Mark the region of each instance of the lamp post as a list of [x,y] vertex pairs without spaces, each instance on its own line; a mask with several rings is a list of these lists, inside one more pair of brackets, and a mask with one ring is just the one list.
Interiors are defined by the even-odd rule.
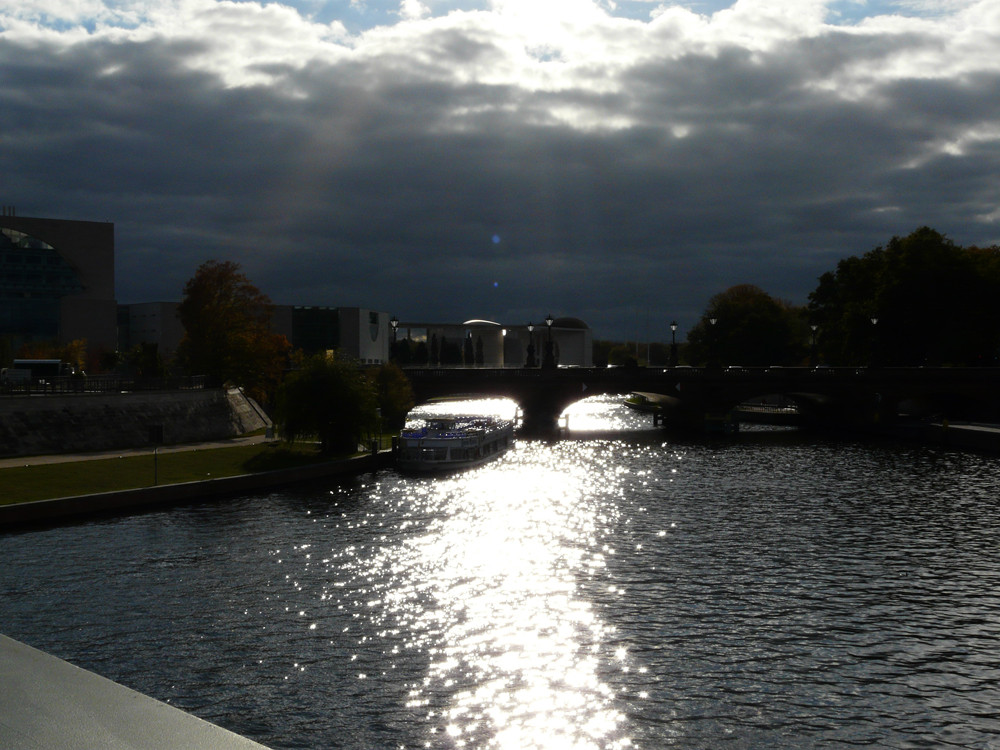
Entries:
[[678,360],[677,356],[676,333],[678,325],[676,321],[672,321],[670,324],[671,334],[670,365],[672,367],[676,367]]
[[552,336],[552,327],[554,320],[550,313],[545,319],[548,334],[542,366],[545,368],[554,368],[556,365],[553,351]]
[[709,332],[710,336],[709,359],[709,366],[714,366],[716,364],[716,340],[715,327],[718,320],[717,318],[713,317],[709,319],[711,328]]
[[810,356],[812,365],[816,367],[817,361],[817,355],[816,340],[818,325],[813,323],[810,327],[811,329],[811,351]]
[[872,324],[871,345],[869,362],[869,366],[874,367],[876,362],[877,342],[876,328],[879,320],[878,316],[872,316],[870,319]]
[[394,315],[389,320],[392,331],[392,340],[390,348],[390,353],[389,360],[398,359],[396,350],[397,348],[397,329],[399,322],[398,318]]
[[530,321],[527,327],[529,334],[529,341],[527,345],[525,367],[530,368],[536,367],[535,355],[535,351],[533,343],[533,334],[534,326]]

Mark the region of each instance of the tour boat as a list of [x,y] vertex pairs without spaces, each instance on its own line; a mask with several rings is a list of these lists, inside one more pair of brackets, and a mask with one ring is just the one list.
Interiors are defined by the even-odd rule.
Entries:
[[514,444],[514,427],[512,421],[491,417],[436,417],[428,419],[420,426],[408,427],[401,432],[397,454],[397,465],[400,470],[422,472],[448,471],[474,467],[499,457]]

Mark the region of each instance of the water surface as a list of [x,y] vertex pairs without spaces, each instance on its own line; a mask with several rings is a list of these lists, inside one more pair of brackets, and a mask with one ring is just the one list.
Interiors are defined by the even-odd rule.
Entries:
[[520,442],[506,457],[476,470],[440,478],[406,477],[389,470],[354,479],[0,537],[0,631],[275,748],[524,748],[991,747],[1000,731],[1000,541],[998,461],[983,456],[893,444],[847,444],[811,439],[793,432],[758,430],[721,443],[669,439],[608,397],[579,404],[569,420],[573,440]]

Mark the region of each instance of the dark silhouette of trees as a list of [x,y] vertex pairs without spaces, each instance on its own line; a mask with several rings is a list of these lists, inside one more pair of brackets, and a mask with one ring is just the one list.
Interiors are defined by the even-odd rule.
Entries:
[[425,341],[418,341],[413,348],[412,360],[413,364],[425,366],[429,363],[429,356],[428,347]]
[[470,367],[475,364],[474,357],[474,346],[470,333],[465,339],[463,345],[462,361],[464,365]]
[[376,395],[378,407],[381,412],[383,428],[397,430],[404,426],[407,413],[414,406],[414,393],[410,382],[400,367],[393,363],[390,363],[370,371]]
[[272,332],[270,327],[273,309],[270,299],[256,288],[240,270],[239,264],[231,261],[220,262],[212,260],[202,264],[186,285],[178,314],[186,332],[177,351],[178,362],[191,374],[205,375],[218,385],[229,380],[243,387],[253,396],[265,402],[271,400],[281,378],[290,348],[286,337]]
[[[411,365],[426,366],[429,361],[429,348],[425,340],[414,341],[408,337],[392,344],[390,358],[401,367],[406,367]],[[434,342],[436,345],[436,338]]]
[[461,365],[463,362],[463,347],[458,343],[449,342],[443,334],[439,341],[439,356],[438,363],[441,365]]
[[137,378],[152,378],[163,377],[166,373],[166,366],[158,350],[158,344],[154,343],[143,342],[131,348],[126,355],[126,363]]
[[638,361],[635,355],[633,347],[626,344],[618,344],[613,346],[607,351],[606,364],[617,367],[634,367],[638,366]]
[[693,364],[760,366],[798,364],[807,355],[808,329],[803,317],[802,309],[776,299],[754,285],[745,284],[732,287],[711,299],[701,319],[688,333],[687,359]]
[[891,366],[950,365],[996,365],[1000,338],[1000,249],[962,248],[933,229],[924,226],[905,237],[897,237],[859,257],[849,257],[839,262],[835,271],[823,274],[809,298],[809,320],[818,326],[818,345],[825,361],[832,365],[877,364]]
[[377,426],[377,396],[374,381],[365,376],[357,362],[337,354],[329,355],[323,353],[307,358],[299,369],[289,373],[279,391],[277,419],[281,433],[286,441],[293,442],[305,437],[317,437],[323,453],[353,453],[363,441]]

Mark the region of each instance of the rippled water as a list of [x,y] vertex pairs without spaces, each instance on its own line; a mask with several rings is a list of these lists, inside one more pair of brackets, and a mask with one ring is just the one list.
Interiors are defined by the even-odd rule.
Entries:
[[574,440],[521,442],[504,458],[475,471],[434,479],[380,472],[340,485],[324,485],[0,537],[0,631],[276,748],[387,748],[840,747],[1000,747],[1000,532],[998,459],[910,446],[838,444],[762,429],[725,442],[676,442],[652,430],[636,431],[637,418],[607,398],[582,403],[569,419]]

